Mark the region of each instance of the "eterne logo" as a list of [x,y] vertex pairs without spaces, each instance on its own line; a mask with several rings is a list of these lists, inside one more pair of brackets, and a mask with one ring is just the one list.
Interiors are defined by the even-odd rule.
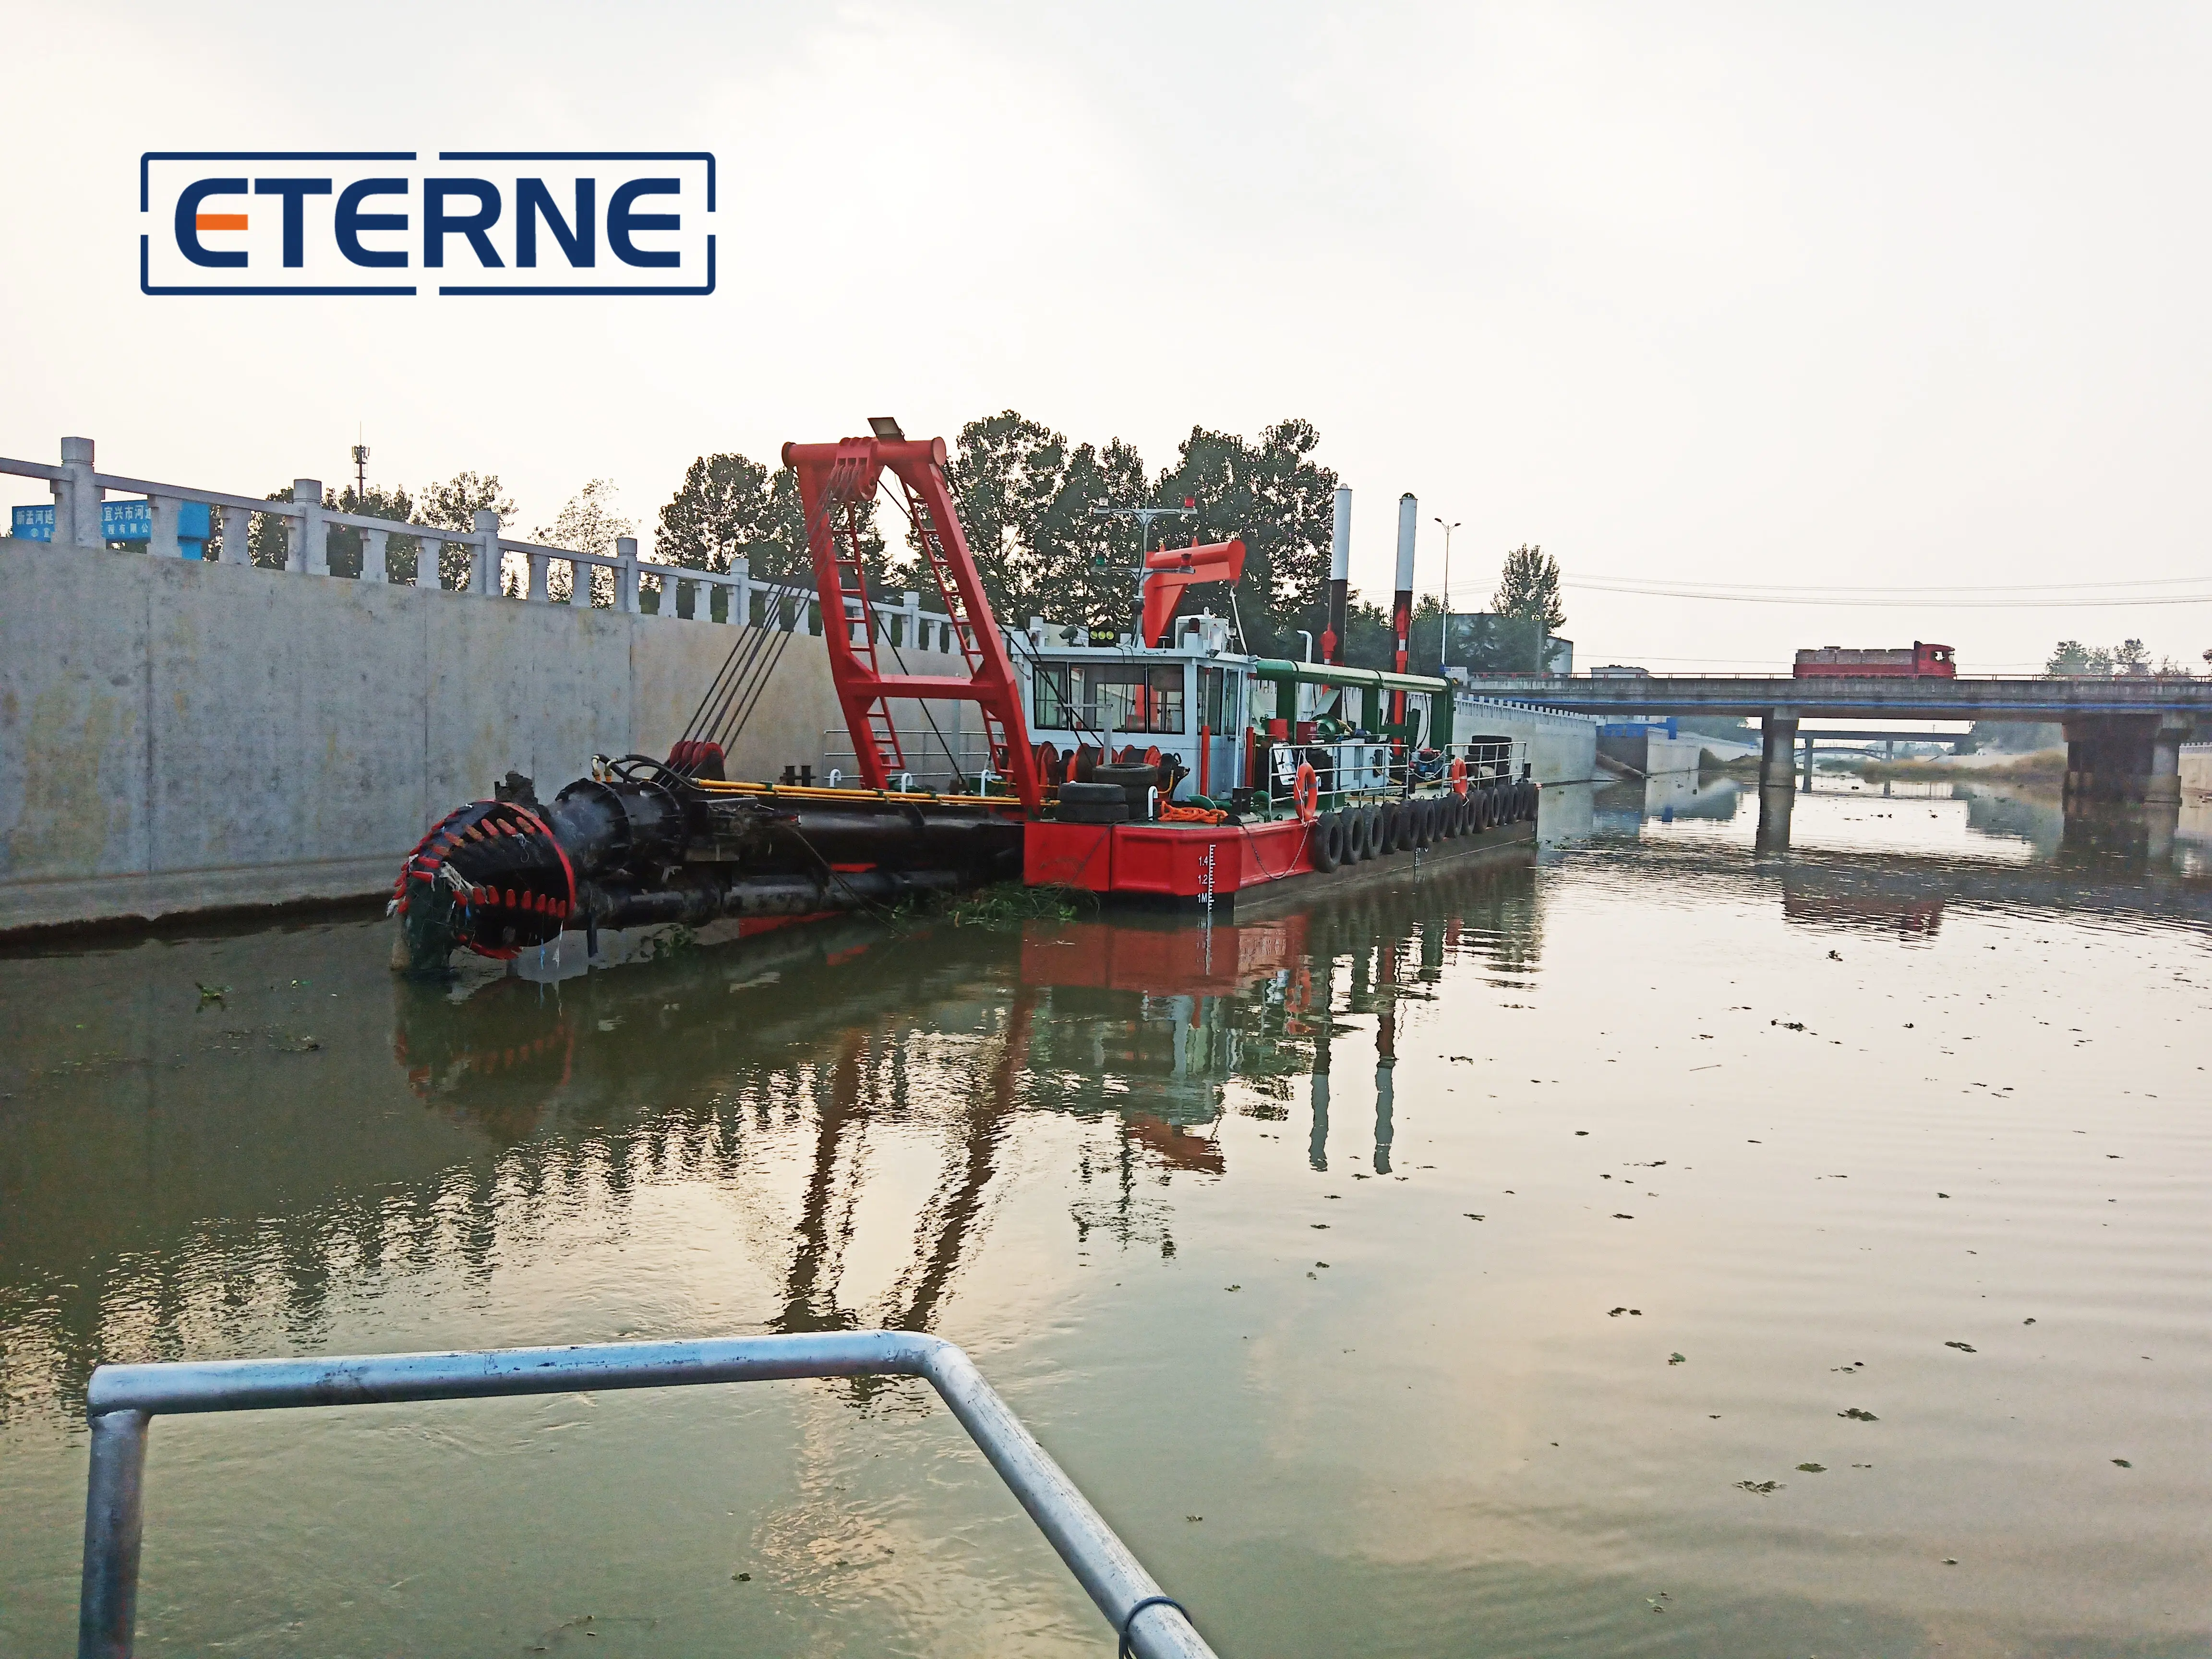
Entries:
[[425,161],[416,152],[149,152],[141,156],[140,288],[148,295],[708,295],[715,290],[715,159],[707,152],[453,151]]

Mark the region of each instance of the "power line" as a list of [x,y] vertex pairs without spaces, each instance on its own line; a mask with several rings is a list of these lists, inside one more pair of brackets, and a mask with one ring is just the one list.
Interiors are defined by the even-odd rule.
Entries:
[[1688,586],[1740,592],[1784,594],[1834,593],[1850,595],[1925,594],[1944,592],[1972,593],[2088,591],[2196,584],[2206,580],[2203,575],[2076,583],[2028,583],[1953,584],[1935,586],[1780,584],[1721,581],[1679,583],[1671,579],[1597,573],[1587,576],[1563,578],[1569,584],[1583,582],[1644,586]]
[[[1684,581],[1604,574],[1562,575],[1561,586],[1585,591],[1723,602],[1918,609],[1996,608],[2142,607],[2212,603],[2203,575],[2089,583],[2012,584],[1972,586],[1863,587]],[[2189,586],[2196,591],[2151,591]],[[1466,598],[1468,590],[1445,598]]]
[[1966,609],[2067,609],[2087,607],[2149,607],[2212,603],[2212,592],[2112,596],[2087,593],[2055,598],[1937,598],[1936,593],[1972,592],[1957,589],[1903,592],[1898,597],[1873,597],[1838,590],[1764,592],[1657,584],[1636,586],[1591,578],[1563,578],[1563,586],[1644,597],[1660,597],[1720,602],[1797,605],[1934,610]]

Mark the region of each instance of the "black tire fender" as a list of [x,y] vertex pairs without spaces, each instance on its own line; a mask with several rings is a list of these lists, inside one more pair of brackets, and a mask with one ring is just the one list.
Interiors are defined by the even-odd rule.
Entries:
[[1324,873],[1335,871],[1342,861],[1343,829],[1340,815],[1333,812],[1322,815],[1312,826],[1309,840],[1309,856],[1314,870]]

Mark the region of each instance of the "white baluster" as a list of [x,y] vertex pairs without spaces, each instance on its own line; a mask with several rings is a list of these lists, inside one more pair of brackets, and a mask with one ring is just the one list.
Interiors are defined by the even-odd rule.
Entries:
[[499,592],[500,550],[498,546],[500,523],[497,513],[486,507],[474,510],[470,591],[480,596],[493,596]]
[[382,585],[388,584],[387,556],[390,532],[365,529],[362,532],[362,562],[360,579],[364,582]]
[[154,496],[150,499],[151,526],[148,550],[149,556],[181,557],[182,551],[179,538],[179,522],[182,501],[174,498]]
[[294,480],[293,501],[300,514],[290,526],[297,538],[291,540],[295,556],[288,559],[288,574],[327,575],[327,524],[324,517],[322,485],[318,480],[301,478]]
[[532,551],[526,555],[528,572],[527,599],[533,602],[545,602],[549,597],[550,555]]
[[251,565],[251,511],[244,507],[226,506],[222,510],[222,562]]
[[94,482],[94,441],[88,438],[64,437],[60,446],[64,479],[55,483],[56,520],[52,539],[56,545],[70,544],[88,548],[103,548],[106,541],[101,532],[100,504],[104,491]]
[[637,562],[637,543],[635,538],[623,537],[616,539],[617,557],[621,561],[617,572],[617,609],[633,616],[640,613],[639,592],[639,571]]
[[729,588],[726,619],[729,623],[743,625],[750,623],[749,597],[750,593],[749,560],[740,556],[732,559],[730,568],[734,584]]

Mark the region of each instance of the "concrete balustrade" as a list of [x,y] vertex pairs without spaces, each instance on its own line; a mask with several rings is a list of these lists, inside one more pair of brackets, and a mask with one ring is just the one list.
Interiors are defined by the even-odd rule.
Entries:
[[[100,509],[107,491],[145,495],[152,505],[149,556],[176,558],[185,553],[178,526],[187,502],[207,505],[219,539],[221,562],[248,565],[254,514],[280,520],[284,550],[282,574],[330,577],[329,537],[333,527],[362,532],[362,580],[394,585],[388,560],[393,536],[413,539],[420,547],[414,586],[439,589],[441,549],[449,544],[469,548],[469,575],[458,592],[477,598],[501,598],[504,556],[520,554],[528,570],[521,597],[529,602],[550,603],[551,568],[564,563],[572,574],[567,604],[591,605],[591,571],[603,567],[614,572],[614,609],[641,615],[641,593],[647,584],[659,594],[659,616],[676,620],[687,586],[695,621],[714,621],[713,590],[723,590],[722,622],[818,635],[823,628],[813,590],[753,580],[743,557],[726,573],[701,571],[643,560],[634,538],[618,538],[612,556],[542,545],[501,536],[496,513],[477,508],[468,531],[340,513],[326,507],[320,480],[295,478],[290,502],[99,473],[95,471],[94,440],[64,437],[58,466],[0,457],[0,473],[46,482],[55,501],[54,544],[86,549],[105,548]],[[908,591],[898,604],[845,602],[857,643],[866,611],[878,637],[902,649],[956,653],[960,647],[949,617],[921,610],[921,594]]]

